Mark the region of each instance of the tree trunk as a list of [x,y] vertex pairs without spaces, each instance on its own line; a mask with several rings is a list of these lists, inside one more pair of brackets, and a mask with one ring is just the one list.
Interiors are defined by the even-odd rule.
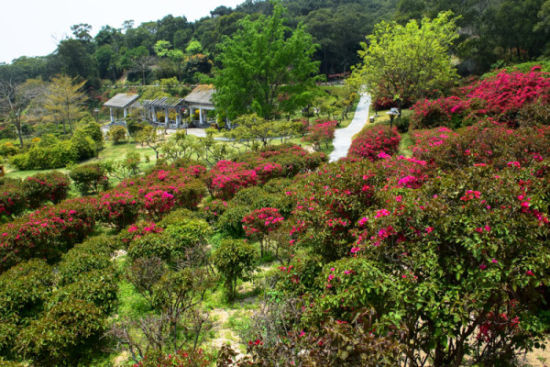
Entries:
[[23,149],[24,145],[22,135],[22,130],[20,122],[18,120],[15,125],[19,140],[21,149]]

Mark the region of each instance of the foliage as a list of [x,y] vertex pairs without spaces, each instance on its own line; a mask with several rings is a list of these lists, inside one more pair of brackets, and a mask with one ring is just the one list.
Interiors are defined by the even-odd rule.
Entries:
[[87,98],[82,89],[86,83],[86,80],[77,82],[77,78],[72,78],[66,75],[60,75],[53,77],[47,91],[45,107],[52,115],[54,120],[63,122],[63,130],[66,135],[67,131],[67,123],[70,127],[72,122],[79,119],[82,114],[82,105]]
[[21,331],[17,337],[15,348],[23,356],[32,360],[35,364],[44,366],[53,364],[64,365],[74,364],[89,348],[97,346],[105,326],[105,320],[100,310],[92,304],[84,301],[75,299],[58,303]]
[[99,191],[107,189],[109,185],[108,178],[106,175],[105,169],[99,164],[88,164],[84,165],[80,165],[73,168],[70,172],[70,178],[74,181],[75,185],[80,193],[83,196],[95,193],[99,193]]
[[216,72],[214,82],[216,89],[215,101],[217,108],[226,112],[228,118],[233,119],[241,114],[255,113],[264,118],[270,119],[282,112],[292,112],[312,101],[316,78],[312,76],[317,72],[319,64],[311,60],[317,46],[302,25],[293,30],[286,26],[282,6],[276,4],[271,16],[261,16],[256,20],[246,17],[238,23],[240,27],[230,38],[226,37],[220,45],[219,61],[222,67]]
[[278,229],[284,220],[284,218],[279,214],[279,210],[275,208],[264,207],[253,211],[243,217],[242,221],[244,230],[247,237],[252,240],[260,240],[261,257],[264,255],[265,244],[267,235],[272,232]]
[[359,52],[363,64],[354,71],[355,82],[359,85],[365,84],[375,98],[386,97],[397,101],[400,108],[404,101],[415,100],[435,90],[445,89],[451,86],[457,74],[451,63],[449,51],[457,37],[456,25],[451,12],[443,12],[432,20],[424,17],[420,24],[415,20],[411,20],[404,26],[395,23],[381,22],[375,28],[373,34],[367,37],[367,42],[361,44],[363,48]]
[[236,285],[238,279],[247,279],[251,274],[254,269],[254,265],[256,254],[255,248],[250,244],[242,240],[224,239],[216,250],[212,253],[212,261],[216,267],[224,277],[227,295],[230,300],[234,299],[236,295]]
[[113,142],[113,144],[120,144],[126,141],[127,134],[126,130],[127,129],[122,126],[117,126],[115,125],[110,128],[109,132],[109,136],[110,138]]

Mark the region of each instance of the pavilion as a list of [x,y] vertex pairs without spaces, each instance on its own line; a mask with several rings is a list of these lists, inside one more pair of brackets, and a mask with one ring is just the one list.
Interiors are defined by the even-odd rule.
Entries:
[[[145,113],[146,120],[152,121],[154,125],[155,124],[164,124],[167,129],[171,122],[169,116],[169,112],[174,109],[176,113],[175,127],[179,128],[182,123],[182,111],[185,110],[186,104],[183,98],[167,97],[162,97],[154,100],[144,100],[142,103]],[[162,122],[157,121],[157,111],[164,111],[164,121]]]
[[191,120],[193,115],[192,111],[199,110],[199,126],[203,126],[206,122],[207,118],[204,112],[206,111],[215,110],[215,107],[212,98],[215,92],[214,85],[197,85],[184,99],[184,100],[190,112],[190,118]]
[[119,93],[107,101],[103,106],[109,107],[110,111],[110,119],[111,123],[115,123],[116,117],[116,110],[123,110],[123,115],[125,119],[128,115],[128,110],[132,107],[139,97],[139,95],[135,94]]

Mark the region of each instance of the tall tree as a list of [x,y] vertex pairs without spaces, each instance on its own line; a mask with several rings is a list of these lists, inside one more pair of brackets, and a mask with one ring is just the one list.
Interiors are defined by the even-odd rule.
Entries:
[[61,121],[63,125],[63,130],[66,135],[67,131],[67,124],[71,126],[72,121],[81,117],[82,113],[82,106],[87,98],[82,89],[86,82],[86,81],[77,82],[77,80],[65,75],[58,75],[52,79],[48,89],[45,107],[53,116]]
[[0,78],[0,110],[5,120],[14,126],[18,136],[21,148],[23,148],[24,144],[22,134],[23,123],[27,120],[26,117],[30,105],[32,101],[44,92],[44,83],[40,80],[27,80],[26,82],[18,84],[13,78]]
[[248,17],[239,22],[241,27],[231,38],[226,37],[220,46],[219,61],[222,67],[217,71],[214,83],[216,87],[215,103],[219,109],[226,112],[228,117],[232,119],[239,115],[247,113],[256,113],[262,117],[270,119],[285,111],[295,110],[306,105],[313,97],[319,64],[311,59],[318,46],[312,42],[312,38],[300,24],[294,31],[285,25],[284,8],[276,4],[272,15],[268,17],[262,16],[255,20]]
[[399,102],[412,101],[424,96],[426,92],[447,87],[452,83],[457,76],[456,71],[451,62],[450,48],[458,36],[455,23],[451,12],[442,12],[433,21],[425,17],[420,24],[415,20],[411,20],[404,26],[395,23],[381,22],[375,27],[374,34],[367,37],[367,42],[362,44],[362,48],[359,52],[364,64],[354,70],[353,81],[358,84],[365,85],[368,91],[376,97],[386,96],[395,99]]

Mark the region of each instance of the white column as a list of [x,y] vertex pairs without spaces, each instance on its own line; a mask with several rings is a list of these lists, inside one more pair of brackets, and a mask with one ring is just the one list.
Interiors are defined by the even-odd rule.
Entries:
[[201,127],[203,124],[203,112],[202,108],[199,108],[199,120]]
[[125,119],[128,115],[128,109],[126,108],[124,108],[124,117]]
[[112,106],[110,109],[110,119],[111,123],[114,123],[115,121],[114,112]]
[[168,108],[165,108],[165,127],[168,127],[169,121],[169,117]]
[[156,111],[154,105],[152,108],[152,118],[154,123],[158,122],[157,121],[157,116]]
[[177,111],[176,120],[176,128],[179,128],[182,118],[181,111],[181,109]]

